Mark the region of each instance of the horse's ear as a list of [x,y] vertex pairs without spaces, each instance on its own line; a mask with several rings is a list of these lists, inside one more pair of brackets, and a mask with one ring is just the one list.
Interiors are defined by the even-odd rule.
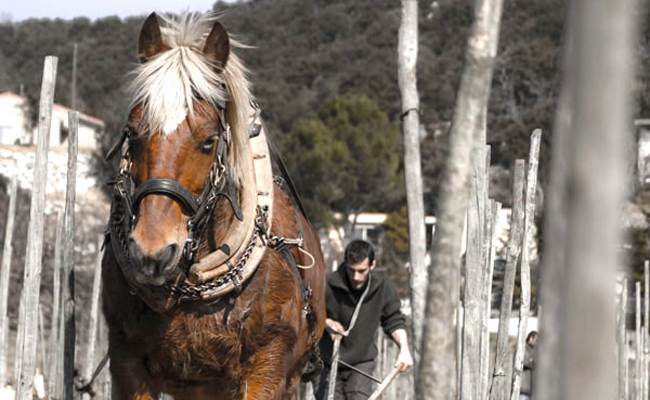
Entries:
[[216,20],[205,43],[203,51],[209,60],[214,63],[215,67],[220,70],[225,67],[229,54],[229,47],[230,47],[228,34],[223,25]]
[[164,50],[164,46],[158,19],[155,12],[150,14],[144,22],[140,32],[138,54],[140,62],[146,62],[149,58],[154,56],[163,50]]

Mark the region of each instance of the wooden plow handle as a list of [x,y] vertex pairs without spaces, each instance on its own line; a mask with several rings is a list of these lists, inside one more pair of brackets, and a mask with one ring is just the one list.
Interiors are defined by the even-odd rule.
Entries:
[[400,371],[398,368],[394,368],[392,371],[382,382],[372,394],[369,398],[368,400],[375,400],[379,398],[379,397],[398,375]]
[[342,339],[342,335],[337,335],[334,342],[332,355],[331,366],[328,385],[328,393],[327,400],[333,400],[334,398],[335,389],[338,366],[339,351],[340,343]]

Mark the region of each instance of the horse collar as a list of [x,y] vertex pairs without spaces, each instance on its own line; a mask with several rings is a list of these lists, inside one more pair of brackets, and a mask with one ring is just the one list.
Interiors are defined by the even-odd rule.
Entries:
[[241,204],[243,216],[243,220],[234,224],[238,225],[226,235],[226,243],[191,266],[189,272],[190,280],[169,287],[171,296],[179,301],[211,300],[233,291],[240,291],[244,283],[253,275],[266,250],[268,237],[271,231],[273,214],[274,186],[271,163],[266,133],[262,126],[258,112],[251,122],[249,136],[249,146],[250,160],[247,166],[250,170],[244,179]]

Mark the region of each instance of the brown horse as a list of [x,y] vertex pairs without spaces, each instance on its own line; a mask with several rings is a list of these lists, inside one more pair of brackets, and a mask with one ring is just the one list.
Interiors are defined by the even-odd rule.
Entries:
[[143,24],[139,40],[139,65],[133,74],[131,111],[120,144],[122,155],[120,171],[116,179],[103,266],[103,310],[110,329],[109,350],[114,396],[118,399],[156,399],[162,392],[178,399],[291,399],[306,364],[318,361],[317,344],[325,325],[325,271],[318,236],[300,211],[294,208],[279,179],[273,178],[269,149],[242,63],[230,49],[237,46],[213,15],[184,14],[177,19],[151,14]]

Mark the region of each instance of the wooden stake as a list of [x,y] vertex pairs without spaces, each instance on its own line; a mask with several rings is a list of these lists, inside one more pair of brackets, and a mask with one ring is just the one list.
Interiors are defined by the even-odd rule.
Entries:
[[491,316],[492,304],[492,286],[495,256],[495,251],[494,240],[496,237],[496,227],[502,204],[493,200],[490,202],[492,205],[491,218],[488,219],[490,222],[488,230],[488,240],[486,247],[489,252],[487,260],[484,294],[485,298],[484,302],[485,306],[481,346],[482,350],[481,359],[482,366],[481,370],[482,378],[482,382],[481,399],[489,398],[490,374],[490,341],[489,320]]
[[648,314],[650,311],[650,291],[648,291],[648,284],[650,284],[650,278],[648,275],[648,259],[643,264],[643,333],[642,331],[643,339],[643,364],[641,368],[642,396],[644,399],[648,399],[648,351],[650,350],[648,347],[648,321],[650,317]]
[[335,393],[336,379],[338,368],[339,349],[342,336],[340,335],[336,335],[333,346],[331,362],[329,379],[328,386],[328,394],[327,396],[328,400],[333,400]]
[[25,305],[24,345],[21,351],[23,358],[17,392],[17,400],[32,400],[35,369],[38,325],[38,310],[41,275],[44,221],[43,222],[46,191],[48,153],[57,65],[58,59],[52,56],[46,56],[45,60],[40,99],[38,133],[34,177],[27,242],[24,279]]
[[513,379],[510,400],[518,400],[519,396],[521,381],[521,375],[523,371],[523,361],[526,344],[527,325],[530,308],[531,291],[530,268],[530,248],[534,239],[533,237],[536,197],[537,181],[537,174],[539,162],[539,155],[541,140],[541,130],[538,129],[533,132],[531,138],[526,187],[524,233],[521,257],[520,278],[521,295],[519,324],[518,329],[517,343],[513,367]]
[[[87,382],[89,382],[95,367],[95,349],[97,326],[99,318],[99,306],[101,282],[102,252],[99,250],[102,245],[104,236],[100,235],[98,238],[98,252],[95,266],[93,284],[91,303],[89,324],[88,333],[88,345],[86,353],[85,368],[84,376]],[[82,395],[82,400],[90,400],[91,398],[88,393],[84,392]]]
[[635,333],[635,400],[642,400],[642,380],[641,376],[642,356],[642,340],[643,340],[641,324],[641,301],[640,282],[635,282],[635,298],[636,302],[635,313],[636,320]]
[[515,161],[512,200],[513,204],[506,258],[506,267],[503,282],[503,290],[500,309],[499,326],[497,334],[493,380],[490,396],[491,400],[505,399],[509,398],[510,381],[507,377],[507,366],[509,359],[508,346],[509,326],[512,309],[512,303],[517,265],[521,251],[524,225],[524,204],[523,195],[525,180],[525,164],[524,160],[519,159]]
[[49,350],[50,354],[49,359],[50,364],[47,376],[48,386],[48,394],[51,398],[55,392],[57,381],[56,379],[59,368],[59,363],[62,358],[62,348],[59,344],[60,307],[61,295],[61,269],[64,225],[62,213],[58,213],[55,240],[54,263],[53,278],[52,301],[53,305],[52,309],[49,342]]
[[472,171],[467,212],[467,248],[465,258],[464,296],[463,297],[464,311],[463,349],[461,361],[461,381],[460,398],[464,400],[480,399],[481,353],[480,341],[483,317],[485,310],[483,291],[484,287],[486,259],[485,242],[487,187],[486,176],[487,168],[485,164],[486,154],[484,143],[476,143],[472,159]]
[[65,222],[65,243],[63,255],[63,265],[62,306],[64,314],[65,331],[64,342],[64,400],[72,400],[74,395],[74,370],[76,333],[75,324],[75,289],[74,252],[75,212],[77,156],[78,152],[78,127],[79,119],[77,111],[70,111],[68,115],[69,119],[68,152],[68,165],[65,210],[64,218]]
[[9,203],[5,231],[2,262],[0,273],[0,388],[4,387],[7,382],[7,348],[6,344],[8,341],[8,302],[11,262],[13,248],[12,243],[15,214],[17,191],[17,179],[15,175],[11,181],[9,189]]
[[416,80],[416,69],[418,50],[418,0],[402,0],[402,17],[398,37],[398,79],[402,103],[402,117],[404,156],[404,171],[408,218],[410,277],[413,340],[412,340],[415,365],[419,362],[426,296],[427,271],[425,263],[426,245],[426,233],[424,209],[422,175],[420,157],[420,134],[419,101]]
[[618,331],[617,329],[618,339],[618,400],[628,400],[628,364],[627,341],[627,336],[626,321],[627,311],[628,289],[627,290],[628,282],[626,278],[623,282],[622,290],[620,298],[619,306]]

